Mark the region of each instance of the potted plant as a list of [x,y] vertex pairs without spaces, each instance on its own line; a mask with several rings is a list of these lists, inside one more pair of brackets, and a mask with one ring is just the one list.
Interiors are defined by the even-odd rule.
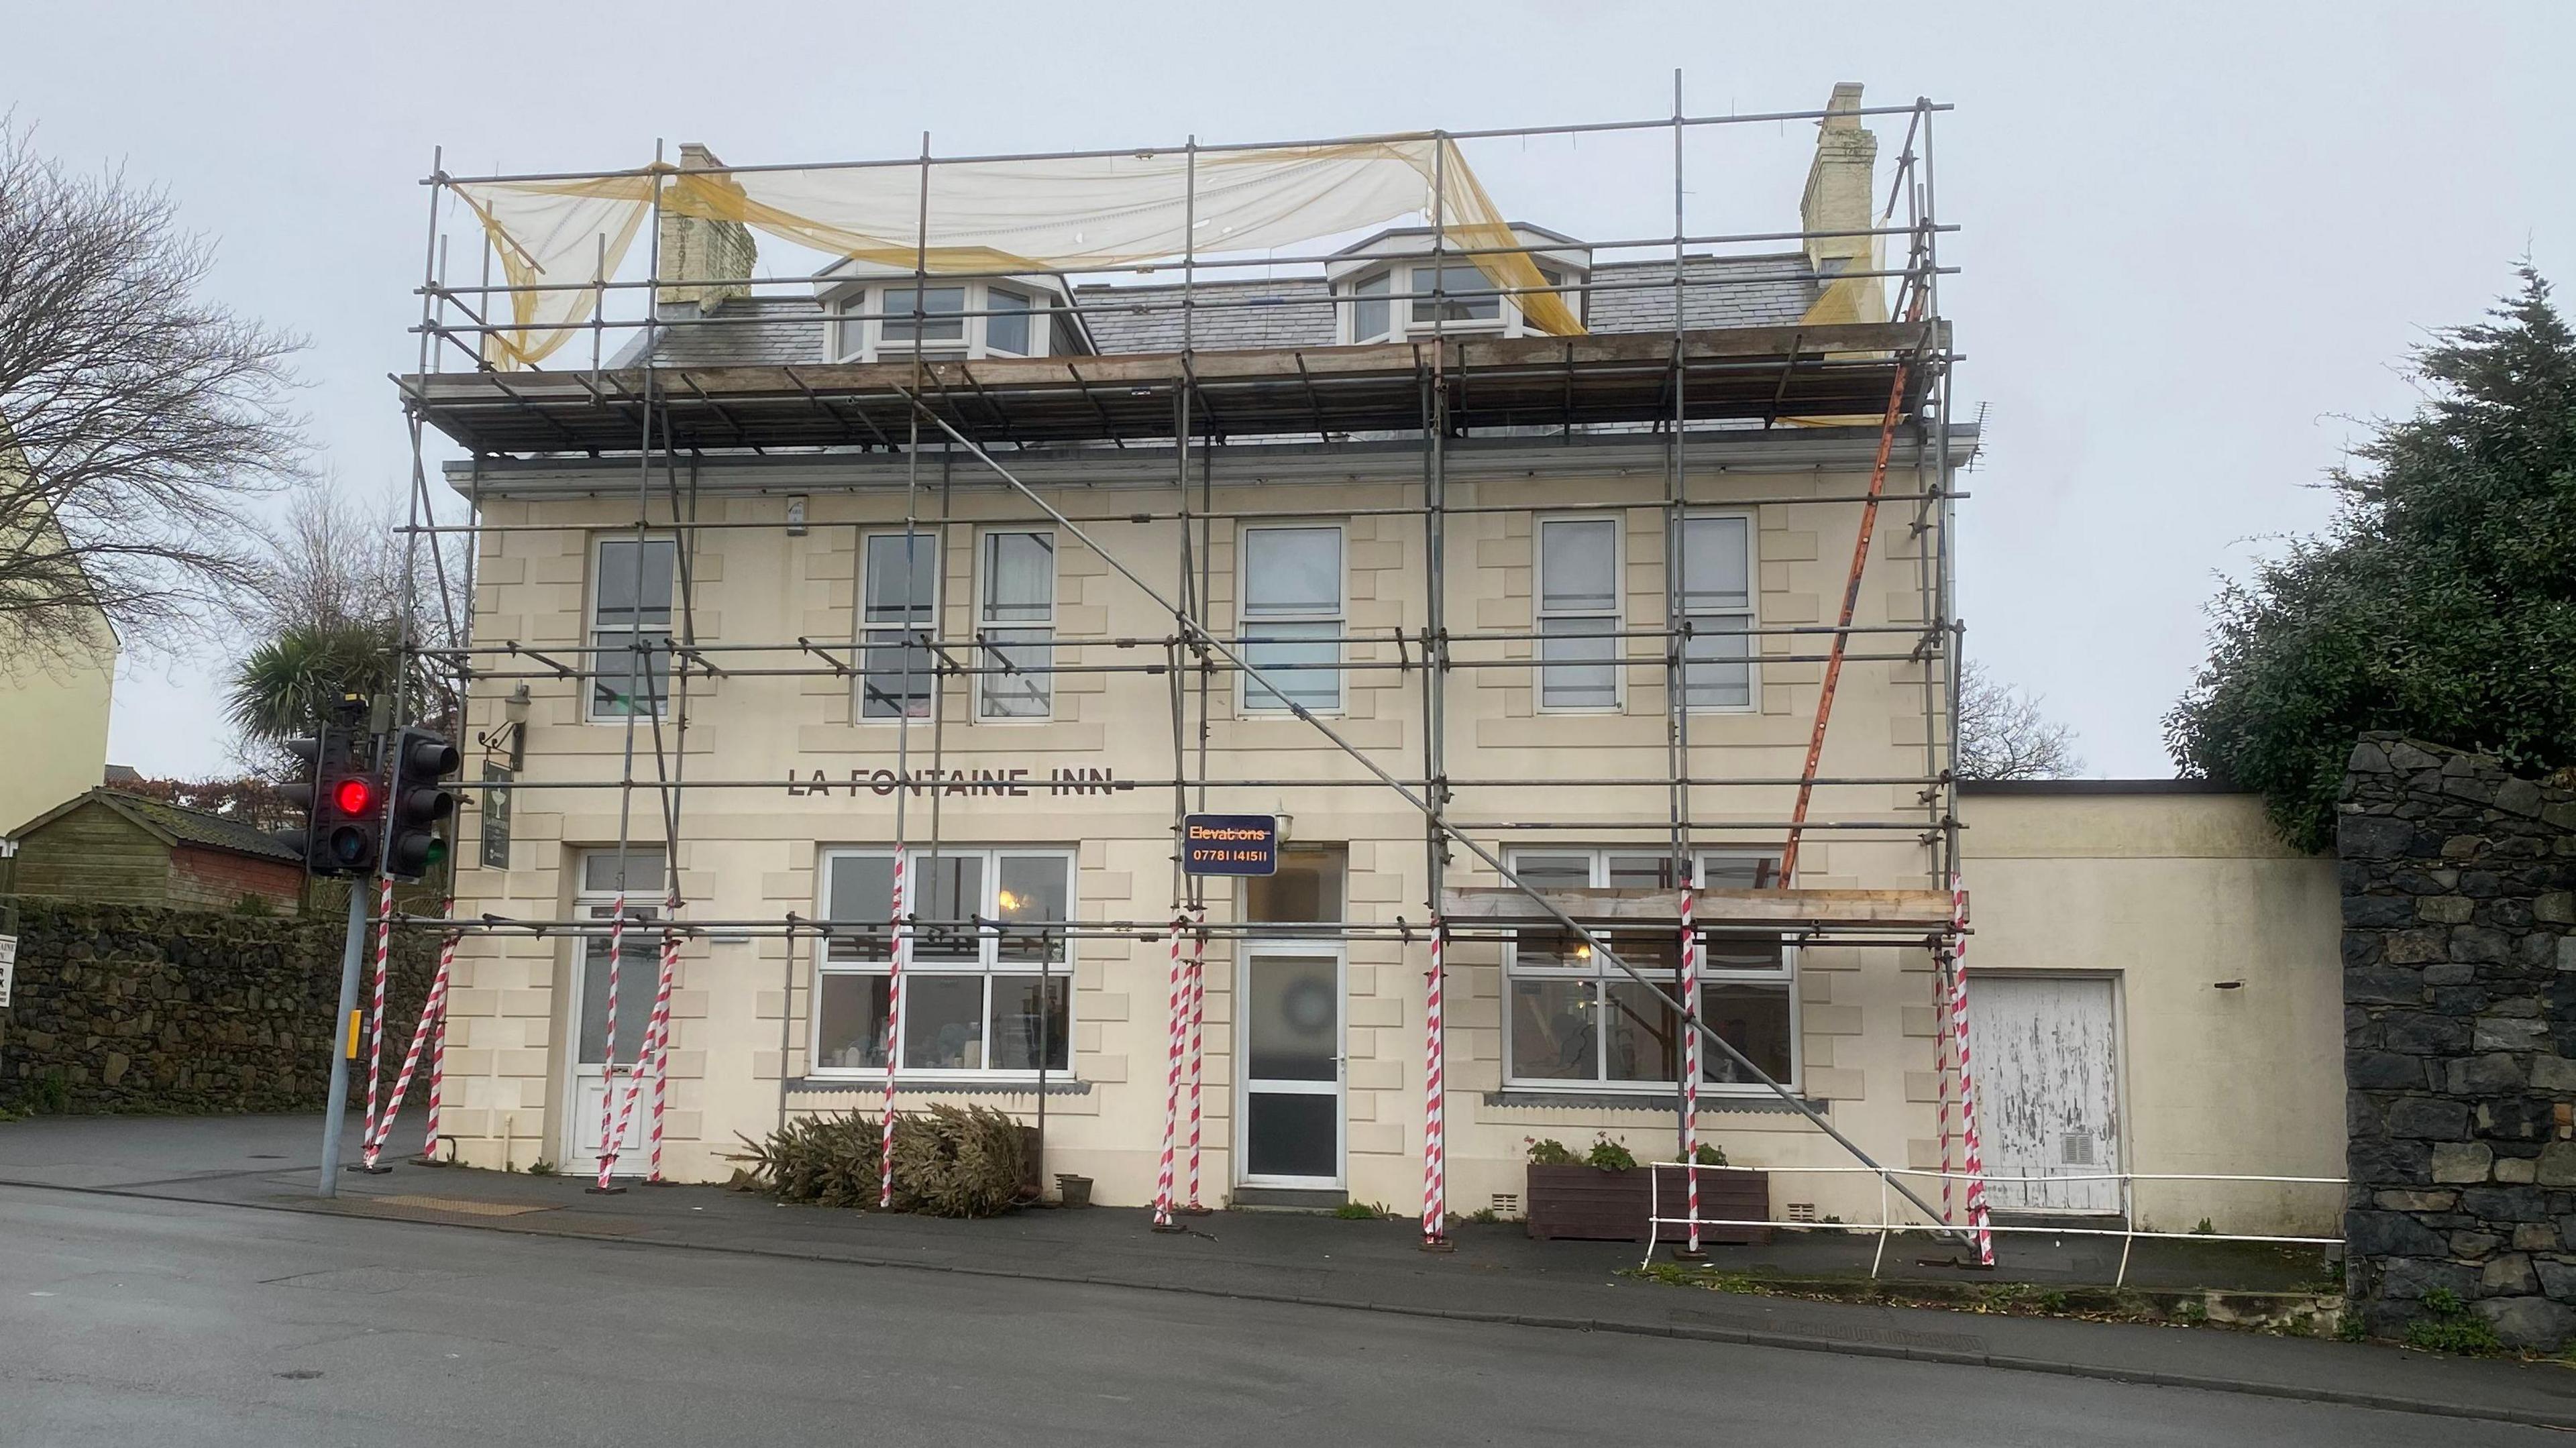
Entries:
[[[1552,1138],[1528,1141],[1527,1230],[1532,1238],[1635,1241],[1643,1237],[1650,1214],[1655,1216],[1660,1185],[1660,1216],[1679,1219],[1686,1211],[1688,1173],[1681,1165],[1665,1166],[1661,1183],[1654,1183],[1625,1146],[1603,1134],[1582,1157]],[[1769,1217],[1767,1173],[1728,1166],[1723,1151],[1705,1143],[1699,1150],[1702,1217],[1745,1221]],[[1767,1227],[1703,1227],[1702,1242],[1761,1243],[1770,1239]],[[1659,1241],[1686,1241],[1687,1225],[1667,1221],[1658,1232]]]

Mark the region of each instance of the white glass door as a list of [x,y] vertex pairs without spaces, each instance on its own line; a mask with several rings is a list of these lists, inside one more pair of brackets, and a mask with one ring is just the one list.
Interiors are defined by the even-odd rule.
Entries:
[[[575,987],[576,1050],[571,1065],[570,1114],[563,1127],[568,1154],[562,1169],[575,1173],[594,1172],[607,1128],[604,1113],[622,1110],[654,1002],[659,967],[658,936],[631,918],[620,943],[617,1031],[613,1067],[609,1059],[606,1016],[609,946],[605,932],[583,939]],[[648,1168],[645,1155],[651,1084],[648,1078],[622,1133],[617,1175],[640,1175]],[[629,916],[657,914],[649,907],[629,905]],[[592,906],[588,911],[595,917],[609,914],[609,906]],[[615,1102],[604,1104],[614,1084]]]
[[1247,1185],[1329,1188],[1344,1185],[1343,961],[1337,949],[1247,951],[1240,984],[1239,1060],[1244,1062],[1236,1129],[1240,1180]]

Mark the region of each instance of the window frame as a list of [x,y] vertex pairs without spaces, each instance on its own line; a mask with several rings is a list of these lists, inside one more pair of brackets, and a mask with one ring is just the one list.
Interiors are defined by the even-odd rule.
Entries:
[[[1415,318],[1414,308],[1429,305],[1429,283],[1414,283],[1415,272],[1432,273],[1438,265],[1480,271],[1473,257],[1450,256],[1437,264],[1428,250],[1380,255],[1365,265],[1333,280],[1331,290],[1336,316],[1337,341],[1343,345],[1367,345],[1408,341],[1434,335],[1495,335],[1515,337],[1533,334],[1520,298],[1496,283],[1493,292],[1501,304],[1499,318],[1453,319],[1443,322]],[[1588,317],[1588,268],[1570,268],[1530,255],[1544,284],[1580,318]],[[1361,325],[1361,308],[1374,305],[1386,308],[1386,327],[1373,333]]]
[[[979,898],[972,914],[988,923],[978,929],[975,961],[915,958],[905,974],[907,988],[924,977],[971,978],[981,981],[980,1047],[989,1062],[996,980],[1060,981],[1066,996],[1065,1029],[1060,1038],[1065,1065],[1045,1069],[1049,1080],[1074,1080],[1079,936],[1069,928],[1061,935],[1061,959],[1041,963],[1005,958],[1000,949],[1004,929],[999,922],[1002,859],[1055,859],[1064,866],[1065,925],[1079,919],[1080,851],[1070,846],[1009,844],[908,852],[908,868],[923,869],[933,859],[974,858],[981,862]],[[817,1079],[883,1080],[885,1065],[823,1066],[822,997],[826,977],[885,978],[892,974],[893,930],[883,930],[885,956],[834,959],[833,945],[844,939],[866,940],[867,936],[834,936],[832,908],[833,874],[839,860],[892,860],[893,845],[833,845],[818,851],[816,918],[828,923],[815,941],[810,963],[806,1039],[808,1076]],[[902,1064],[905,1042],[895,1042],[896,1081],[937,1083],[1036,1082],[1039,1068],[915,1067]],[[907,1009],[905,1027],[907,1033],[920,1018]],[[891,926],[891,899],[885,924]]]
[[1684,706],[1687,713],[1704,715],[1755,714],[1761,712],[1762,690],[1758,637],[1750,631],[1761,627],[1761,599],[1758,513],[1753,509],[1691,509],[1684,514],[1685,529],[1680,544],[1681,556],[1672,561],[1687,568],[1688,522],[1721,519],[1740,520],[1744,526],[1746,602],[1743,612],[1691,614],[1686,598],[1682,603],[1686,620],[1704,617],[1743,617],[1745,630],[1743,665],[1747,698],[1743,704],[1697,704],[1690,702],[1688,640],[1682,641],[1685,655],[1681,681],[1684,692]]
[[[1347,634],[1351,598],[1347,522],[1337,519],[1311,520],[1268,519],[1240,525],[1236,534],[1234,562],[1235,644],[1248,657],[1256,643],[1249,634],[1259,624],[1299,624],[1328,623],[1334,626],[1334,701],[1328,709],[1305,705],[1309,714],[1326,717],[1343,716],[1349,705],[1347,645],[1341,641]],[[1256,621],[1248,613],[1250,538],[1256,532],[1329,530],[1336,536],[1337,602],[1329,617],[1319,613],[1270,615]],[[1239,718],[1296,718],[1285,695],[1272,692],[1273,704],[1256,704],[1253,697],[1256,686],[1248,672],[1237,670],[1234,704]],[[1321,670],[1297,670],[1300,675],[1313,676]]]
[[945,569],[945,531],[935,526],[915,530],[913,535],[927,544],[930,555],[930,597],[920,624],[891,628],[868,619],[869,578],[872,545],[878,539],[905,537],[903,529],[876,528],[860,533],[854,615],[857,676],[853,683],[853,723],[872,726],[901,725],[907,717],[918,723],[937,718],[942,692],[935,654],[926,681],[925,708],[918,714],[899,712],[877,717],[867,714],[868,687],[874,673],[868,663],[873,647],[870,636],[880,632],[939,634]]
[[[1054,319],[1065,298],[1034,284],[1013,281],[947,280],[935,275],[922,284],[925,292],[953,288],[961,290],[960,332],[957,337],[932,337],[917,346],[913,339],[889,335],[888,324],[910,325],[909,308],[899,314],[889,312],[893,293],[912,290],[917,278],[905,274],[871,279],[832,296],[827,309],[825,352],[834,362],[867,362],[908,358],[917,352],[932,359],[1027,358],[1053,356]],[[1028,350],[996,349],[991,342],[993,295],[996,290],[1024,302]],[[937,326],[950,314],[931,312],[924,317],[925,325]]]
[[[600,707],[599,682],[604,676],[601,636],[610,633],[657,636],[663,641],[665,661],[675,657],[670,647],[680,603],[680,541],[675,533],[646,531],[641,537],[631,530],[593,532],[588,550],[588,577],[584,589],[582,639],[591,652],[585,656],[589,666],[583,674],[582,717],[583,723],[622,725],[631,716],[640,719],[667,717],[671,700],[667,690],[657,697],[651,713],[639,710],[603,712]],[[661,543],[672,549],[672,619],[657,629],[635,624],[604,626],[600,618],[600,590],[605,575],[604,552],[611,545],[640,543],[647,549]],[[638,581],[642,579],[642,555],[639,551]]]
[[[1050,527],[998,526],[977,529],[974,571],[974,628],[976,664],[973,721],[976,725],[1032,725],[1053,722],[1056,699],[1052,672],[1029,675],[1046,697],[1044,712],[1026,714],[988,713],[995,683],[1015,676],[984,671],[996,661],[986,635],[995,631],[1044,633],[1049,665],[1053,663],[1060,617],[1060,546],[1056,530]],[[1048,583],[1045,594],[1046,617],[1043,623],[1026,620],[997,620],[990,617],[993,576],[991,539],[1003,536],[1033,536],[1047,539]]]
[[[1592,1078],[1526,1077],[1518,1073],[1513,1011],[1514,985],[1523,980],[1588,983],[1586,1008],[1598,1015],[1605,1010],[1607,985],[1632,982],[1629,976],[1604,962],[1576,965],[1523,965],[1517,938],[1504,942],[1501,1077],[1505,1091],[1616,1096],[1666,1096],[1680,1091],[1679,1079],[1618,1081],[1609,1077],[1609,1061],[1596,1034]],[[1805,1067],[1797,943],[1783,932],[1778,966],[1755,969],[1704,967],[1696,974],[1703,994],[1713,985],[1753,984],[1780,987],[1787,1005],[1789,1072],[1777,1079],[1790,1091],[1800,1091]],[[1612,857],[1656,856],[1662,853],[1649,846],[1534,846],[1510,851],[1505,858],[1516,874],[1523,859],[1585,856],[1592,888],[1607,887]],[[1771,1091],[1757,1082],[1733,1082],[1707,1079],[1725,1053],[1704,1046],[1701,1052],[1701,1096],[1767,1097]],[[1712,863],[1723,861],[1770,862],[1776,870],[1776,852],[1714,849],[1693,854],[1693,883],[1706,889]],[[1767,938],[1762,932],[1701,930],[1702,938]],[[1678,992],[1678,959],[1668,983]]]
[[[1392,298],[1394,267],[1376,268],[1356,276],[1339,300],[1345,342],[1356,345],[1374,344],[1395,341],[1400,334],[1395,315],[1395,303]],[[1363,329],[1361,309],[1372,306],[1382,309],[1385,325],[1372,331]]]
[[[1626,641],[1619,637],[1625,619],[1627,547],[1625,511],[1541,513],[1533,518],[1532,528],[1533,708],[1538,712],[1556,714],[1617,714],[1626,710]],[[1547,606],[1545,531],[1551,524],[1590,523],[1609,526],[1612,538],[1608,609],[1549,610]],[[1605,619],[1609,622],[1611,701],[1606,704],[1553,704],[1547,703],[1549,663],[1546,658],[1546,624],[1551,619]]]
[[[943,281],[938,278],[918,279],[908,276],[894,282],[869,287],[867,292],[879,298],[872,334],[879,352],[910,355],[917,350],[924,354],[971,353],[977,340],[977,329],[970,324],[980,286],[966,281]],[[958,335],[900,338],[890,335],[888,328],[895,325],[914,326],[913,306],[907,305],[898,313],[893,298],[896,293],[917,290],[922,296],[922,313],[918,321],[925,331],[955,322]],[[959,293],[958,309],[952,314],[929,310],[928,301],[935,294],[952,290]]]
[[[987,281],[979,287],[984,299],[983,315],[973,319],[974,331],[980,335],[982,355],[1021,358],[1045,355],[1044,338],[1039,329],[1043,325],[1045,313],[1037,297],[1026,289]],[[999,318],[994,314],[1003,310],[994,299],[997,294],[1013,297],[1020,303],[1017,313],[1026,332],[1023,348],[1001,349],[992,340],[993,323]]]
[[[1408,263],[1404,322],[1409,335],[1437,332],[1445,335],[1489,331],[1504,333],[1516,328],[1524,317],[1514,299],[1503,291],[1501,284],[1488,277],[1473,257],[1447,258],[1426,254]],[[1482,299],[1493,306],[1493,316],[1424,317],[1424,309],[1440,305],[1456,307],[1466,298]],[[1465,291],[1440,291],[1446,273],[1470,272],[1484,284],[1484,289]]]

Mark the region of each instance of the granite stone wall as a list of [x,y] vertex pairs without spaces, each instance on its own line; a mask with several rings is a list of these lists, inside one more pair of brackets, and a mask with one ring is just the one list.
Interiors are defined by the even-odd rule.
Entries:
[[2347,1289],[2374,1334],[2398,1335],[2446,1292],[2487,1320],[2507,1344],[2553,1349],[2576,1334],[2576,933],[2576,793],[2506,771],[2495,760],[2382,735],[2365,736],[2350,758],[2340,817],[2348,1127]]
[[[19,946],[12,1004],[0,1013],[0,1105],[81,1111],[277,1111],[318,1109],[326,1103],[344,924],[339,919],[238,917],[204,912],[25,898],[19,902]],[[399,1066],[435,963],[433,939],[398,934],[390,968],[386,1080]]]

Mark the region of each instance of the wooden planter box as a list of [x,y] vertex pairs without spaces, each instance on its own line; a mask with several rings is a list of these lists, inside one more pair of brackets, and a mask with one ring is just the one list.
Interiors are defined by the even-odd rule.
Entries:
[[[1527,1169],[1527,1232],[1536,1239],[1641,1241],[1655,1202],[1646,1167],[1611,1172],[1585,1165],[1552,1166],[1532,1164]],[[1770,1217],[1767,1173],[1755,1169],[1702,1167],[1699,1172],[1702,1217],[1709,1219],[1755,1219]],[[1681,1166],[1662,1167],[1661,1210],[1664,1217],[1682,1217],[1687,1199],[1687,1171]],[[1760,1244],[1770,1240],[1768,1227],[1702,1227],[1702,1242]],[[1659,1229],[1658,1242],[1687,1241],[1687,1225],[1667,1222]]]

